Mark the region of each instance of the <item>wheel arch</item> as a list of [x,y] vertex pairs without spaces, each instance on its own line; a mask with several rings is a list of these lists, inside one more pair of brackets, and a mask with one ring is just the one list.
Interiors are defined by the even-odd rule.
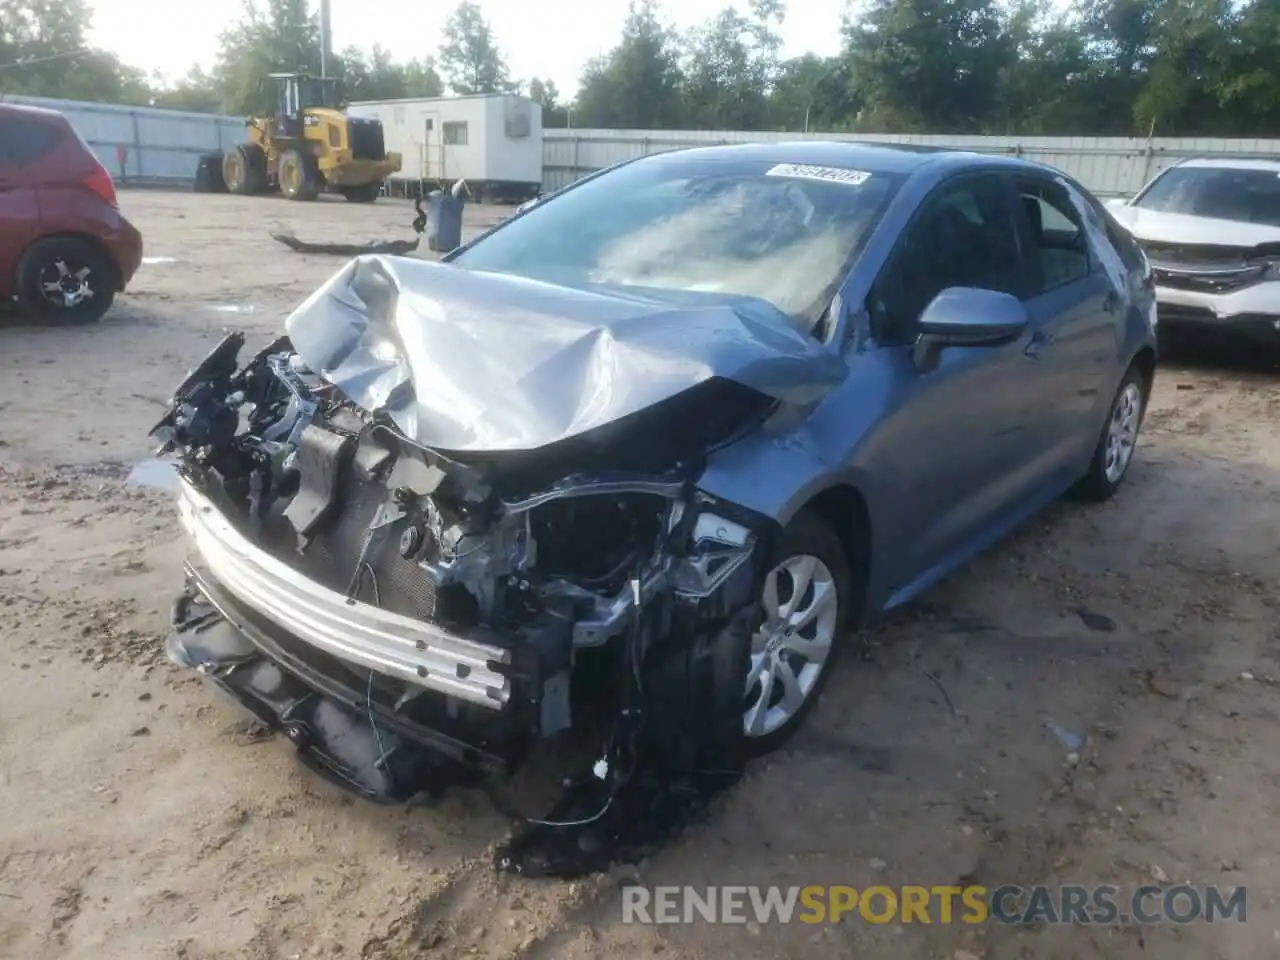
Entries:
[[809,498],[800,508],[821,518],[837,536],[849,562],[855,591],[852,624],[861,625],[868,615],[867,602],[873,555],[873,535],[870,512],[866,497],[859,488],[849,482],[842,482],[825,488]]
[[1140,348],[1130,363],[1130,368],[1138,370],[1143,375],[1144,411],[1146,403],[1150,396],[1153,386],[1156,367],[1156,350],[1148,344]]

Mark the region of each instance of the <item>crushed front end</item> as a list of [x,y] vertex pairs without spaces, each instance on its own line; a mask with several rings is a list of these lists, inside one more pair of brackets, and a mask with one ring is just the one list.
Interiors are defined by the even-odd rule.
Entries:
[[458,457],[414,442],[391,417],[364,408],[306,363],[285,337],[244,361],[244,336],[232,333],[183,382],[153,435],[180,457],[179,515],[192,547],[184,588],[174,607],[170,656],[197,670],[266,725],[285,733],[311,768],[371,799],[398,803],[447,784],[504,776],[515,769],[538,742],[575,731],[599,745],[593,760],[546,817],[536,820],[499,855],[503,866],[520,872],[569,874],[643,854],[736,777],[742,760],[742,686],[772,523],[697,491],[698,452],[760,412],[759,395],[715,380],[592,434],[532,451]]

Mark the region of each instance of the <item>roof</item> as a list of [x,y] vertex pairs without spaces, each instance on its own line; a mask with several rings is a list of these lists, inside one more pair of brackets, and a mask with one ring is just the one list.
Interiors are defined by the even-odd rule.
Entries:
[[23,116],[47,121],[57,119],[66,120],[65,114],[57,110],[37,106],[8,102],[0,99],[0,115]]
[[1188,159],[1178,164],[1179,167],[1210,168],[1241,170],[1258,170],[1276,173],[1280,176],[1280,159],[1269,159],[1254,157],[1202,157]]
[[783,163],[797,163],[868,170],[883,173],[909,173],[927,165],[944,164],[949,166],[1002,165],[1025,168],[1035,166],[1026,161],[989,155],[917,145],[839,141],[804,140],[695,147],[676,151],[683,157]]

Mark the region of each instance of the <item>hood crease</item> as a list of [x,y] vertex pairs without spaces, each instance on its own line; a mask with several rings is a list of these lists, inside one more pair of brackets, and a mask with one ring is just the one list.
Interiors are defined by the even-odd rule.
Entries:
[[841,381],[848,371],[843,359],[793,325],[787,317],[766,303],[747,299],[695,298],[679,303],[599,291],[584,291],[522,278],[402,257],[371,255],[354,259],[304,301],[286,320],[286,331],[302,360],[367,412],[386,413],[408,438],[421,445],[454,452],[535,449],[600,427],[670,398],[714,377],[729,379],[782,401],[813,402]]

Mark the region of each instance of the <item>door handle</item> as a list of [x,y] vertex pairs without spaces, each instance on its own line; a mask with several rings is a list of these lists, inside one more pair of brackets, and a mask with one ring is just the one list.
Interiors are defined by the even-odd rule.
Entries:
[[1054,336],[1050,333],[1044,330],[1037,330],[1032,335],[1030,341],[1024,351],[1027,356],[1035,359],[1039,358],[1045,348],[1052,344],[1055,340]]

